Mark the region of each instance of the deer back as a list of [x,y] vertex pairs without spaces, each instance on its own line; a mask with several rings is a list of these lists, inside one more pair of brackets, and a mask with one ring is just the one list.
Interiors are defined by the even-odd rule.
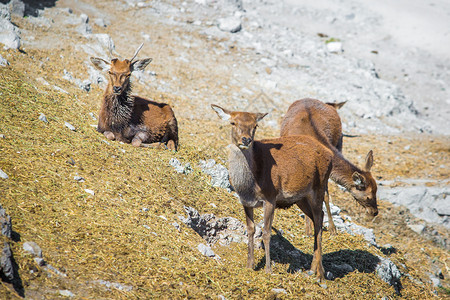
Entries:
[[337,112],[336,107],[344,104],[330,105],[315,99],[306,98],[306,99],[297,100],[290,106],[281,124],[281,136],[300,135],[310,135],[326,145],[330,144],[330,145],[339,149],[339,145],[342,141],[342,129],[341,120]]

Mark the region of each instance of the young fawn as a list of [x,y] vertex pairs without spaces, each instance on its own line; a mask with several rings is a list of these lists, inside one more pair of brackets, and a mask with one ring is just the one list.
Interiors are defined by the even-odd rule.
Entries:
[[322,207],[328,179],[332,168],[331,164],[333,153],[327,148],[313,138],[308,136],[285,137],[261,140],[254,140],[255,132],[259,121],[264,118],[267,114],[230,111],[213,104],[212,109],[224,120],[229,121],[232,126],[231,131],[232,142],[228,161],[230,180],[235,190],[238,194],[245,211],[248,237],[248,252],[247,267],[254,268],[254,236],[255,232],[254,215],[254,208],[264,207],[264,226],[263,237],[266,259],[266,272],[271,273],[270,252],[270,237],[275,208],[287,208],[295,204],[314,222],[314,255],[310,269],[322,279],[324,278],[324,270],[322,264],[322,230],[323,214]]

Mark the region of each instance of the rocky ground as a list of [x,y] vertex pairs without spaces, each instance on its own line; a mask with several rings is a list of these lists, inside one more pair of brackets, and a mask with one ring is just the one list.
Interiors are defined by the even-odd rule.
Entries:
[[[332,185],[333,201],[341,210],[334,216],[349,226],[340,228],[345,233],[354,221],[370,230],[378,250],[385,254],[391,251],[401,253],[403,259],[414,265],[415,271],[408,272],[394,260],[402,272],[427,285],[441,297],[448,296],[449,281],[450,213],[448,205],[450,157],[450,88],[450,42],[449,23],[450,5],[444,1],[422,2],[401,1],[394,4],[387,1],[367,2],[322,0],[311,3],[306,1],[206,0],[184,1],[89,1],[68,0],[36,2],[15,0],[1,8],[0,40],[5,46],[0,52],[0,68],[9,68],[29,79],[39,92],[51,91],[74,99],[94,121],[106,78],[93,68],[89,60],[91,56],[108,58],[108,47],[114,44],[116,53],[124,57],[129,57],[140,43],[145,42],[139,57],[152,57],[153,61],[145,72],[134,73],[135,92],[171,104],[180,122],[181,147],[195,145],[195,150],[223,163],[225,156],[224,147],[228,142],[228,133],[208,107],[212,102],[232,109],[271,112],[258,136],[277,136],[282,114],[295,99],[311,97],[331,102],[348,101],[340,111],[344,129],[344,155],[357,164],[362,164],[365,154],[373,148],[375,156],[374,173],[379,184],[380,214],[375,220],[364,220],[357,205],[338,186]],[[218,241],[210,229],[236,228],[231,234],[223,234],[222,244],[229,245],[230,241],[245,241],[245,236],[236,215],[207,216],[201,227],[192,220],[201,216],[186,205],[186,212],[178,211],[178,220],[198,231],[207,232],[206,245],[200,244],[198,250],[211,258],[215,250],[208,247]],[[182,162],[171,160],[170,164],[186,176],[195,171],[198,161],[178,157]],[[0,175],[7,180],[10,163],[3,162]],[[223,167],[205,173],[214,179],[216,174],[227,174]],[[341,269],[329,262],[328,269],[337,274],[349,274]],[[230,187],[219,178],[214,185],[226,189]],[[115,282],[99,279],[101,285],[111,288]],[[60,289],[61,296],[75,296],[67,289]],[[34,253],[37,266],[41,265],[39,253]],[[77,123],[77,119],[68,121],[67,128]],[[205,160],[199,168],[203,170],[209,166]],[[126,284],[115,289],[126,290],[131,286]],[[274,247],[282,252],[285,246]],[[5,193],[2,197],[15,198]],[[7,131],[5,124],[0,130]]]

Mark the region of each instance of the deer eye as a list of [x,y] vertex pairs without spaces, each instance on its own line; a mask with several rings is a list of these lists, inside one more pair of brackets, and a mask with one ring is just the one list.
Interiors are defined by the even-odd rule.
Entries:
[[233,121],[231,121],[230,124],[234,126],[237,124]]

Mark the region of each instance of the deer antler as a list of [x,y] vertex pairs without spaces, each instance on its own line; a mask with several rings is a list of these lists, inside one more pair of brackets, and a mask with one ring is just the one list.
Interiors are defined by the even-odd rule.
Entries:
[[143,46],[144,44],[143,42],[137,49],[134,54],[132,58],[131,57],[130,62],[132,62],[137,55]]

